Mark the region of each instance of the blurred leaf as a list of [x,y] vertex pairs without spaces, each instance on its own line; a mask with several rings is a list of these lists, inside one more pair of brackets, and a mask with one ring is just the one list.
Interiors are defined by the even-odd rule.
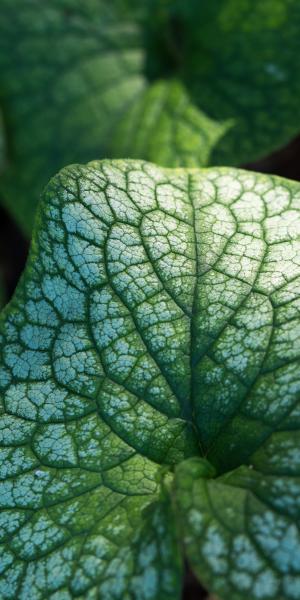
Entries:
[[65,164],[105,157],[132,157],[149,159],[166,166],[199,166],[209,164],[238,164],[259,158],[290,140],[300,130],[300,77],[294,63],[299,52],[300,6],[298,0],[267,0],[262,3],[245,0],[222,0],[188,1],[148,0],[137,2],[122,0],[54,0],[41,4],[40,0],[2,0],[0,6],[0,96],[9,142],[9,166],[1,183],[4,201],[25,232],[29,236],[40,191],[50,177]]

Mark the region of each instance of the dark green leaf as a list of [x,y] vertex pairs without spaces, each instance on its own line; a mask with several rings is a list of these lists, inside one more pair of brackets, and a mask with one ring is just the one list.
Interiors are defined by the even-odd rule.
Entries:
[[51,176],[65,164],[90,160],[96,157],[130,157],[152,160],[166,166],[199,166],[207,164],[240,164],[263,156],[290,140],[300,130],[300,81],[295,62],[299,53],[300,6],[298,0],[269,0],[262,2],[227,0],[172,2],[160,0],[146,0],[141,3],[115,0],[52,0],[41,7],[40,0],[2,0],[0,8],[0,99],[9,141],[7,170],[1,185],[4,200],[26,234],[30,233],[36,206],[41,190]]

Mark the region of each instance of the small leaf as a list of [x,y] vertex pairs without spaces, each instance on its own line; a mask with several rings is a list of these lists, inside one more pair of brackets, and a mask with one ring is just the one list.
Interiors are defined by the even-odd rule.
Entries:
[[162,81],[152,84],[126,112],[119,125],[115,135],[111,153],[115,156],[127,156],[138,158],[145,156],[161,165],[184,166],[196,166],[209,163],[211,149],[232,125],[231,121],[220,123],[212,120],[192,103],[184,86],[178,81]]
[[299,183],[232,169],[164,169],[146,162],[128,161],[97,161],[64,169],[48,184],[38,213],[29,261],[13,298],[2,313],[0,326],[1,456],[0,516],[3,553],[0,596],[6,600],[81,598],[161,600],[179,599],[184,556],[205,585],[224,600],[241,600],[245,597],[295,600],[298,594],[300,547],[298,536],[300,468],[299,457],[299,275]]
[[300,478],[277,474],[273,476],[253,470],[248,467],[241,467],[222,477],[206,480],[195,468],[194,459],[189,459],[177,467],[176,486],[177,512],[181,514],[182,534],[187,556],[194,571],[205,586],[221,598],[233,600],[241,600],[246,597],[262,600],[291,599],[297,598],[299,592],[300,536],[298,527],[300,510],[299,496],[300,488]]

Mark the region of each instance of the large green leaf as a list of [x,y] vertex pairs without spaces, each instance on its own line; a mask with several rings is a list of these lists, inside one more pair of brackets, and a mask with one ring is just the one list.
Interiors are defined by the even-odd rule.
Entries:
[[202,170],[166,169],[138,161],[102,161],[66,168],[49,183],[38,213],[30,257],[17,291],[1,316],[1,487],[0,491],[2,548],[1,599],[28,599],[175,600],[180,597],[182,562],[185,556],[202,582],[225,600],[298,598],[300,575],[299,499],[300,495],[299,422],[299,281],[300,277],[299,220],[300,185],[286,180],[226,168]]
[[146,0],[139,2],[124,0],[52,0],[41,7],[40,0],[0,0],[0,100],[9,141],[9,165],[1,185],[7,205],[25,232],[30,233],[35,209],[41,189],[58,169],[71,162],[85,162],[96,157],[123,157],[144,158],[168,167],[224,164],[235,165],[261,157],[290,140],[300,129],[300,77],[295,65],[299,50],[300,7],[298,0],[267,0],[260,2],[245,0],[186,0]]

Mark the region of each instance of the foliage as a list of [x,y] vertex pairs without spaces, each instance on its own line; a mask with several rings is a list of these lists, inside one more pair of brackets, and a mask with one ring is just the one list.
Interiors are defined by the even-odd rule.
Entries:
[[245,0],[176,1],[166,0],[110,0],[54,0],[41,4],[40,0],[0,0],[0,99],[8,142],[7,168],[0,184],[4,201],[26,234],[30,234],[37,201],[50,176],[66,164],[101,158],[130,157],[151,160],[164,166],[239,165],[263,156],[290,140],[300,130],[300,80],[294,57],[299,55],[300,6],[298,0],[267,0],[260,2]]
[[0,382],[3,414],[0,422],[1,442],[1,504],[2,568],[0,592],[2,600],[33,599],[174,600],[180,597],[182,566],[184,555],[201,581],[222,599],[293,600],[299,596],[300,539],[299,368],[299,222],[300,185],[286,180],[227,168],[167,170],[141,161],[100,161],[68,167],[49,183],[38,213],[29,261],[14,297],[2,313]]

